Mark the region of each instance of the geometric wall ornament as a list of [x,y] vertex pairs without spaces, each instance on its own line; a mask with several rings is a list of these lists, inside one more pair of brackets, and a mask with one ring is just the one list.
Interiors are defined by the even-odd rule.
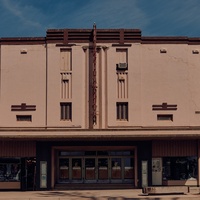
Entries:
[[177,105],[173,104],[162,103],[161,105],[152,105],[152,110],[177,110]]
[[119,99],[124,99],[128,98],[128,73],[126,72],[117,72],[117,97]]
[[35,111],[36,109],[36,105],[26,105],[26,103],[21,103],[21,105],[11,105],[11,111]]
[[72,73],[70,72],[62,72],[60,76],[61,76],[61,86],[60,84],[61,89],[60,91],[61,99],[71,99],[72,97]]

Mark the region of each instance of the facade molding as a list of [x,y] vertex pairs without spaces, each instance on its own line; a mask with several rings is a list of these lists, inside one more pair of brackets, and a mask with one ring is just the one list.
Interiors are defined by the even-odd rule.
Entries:
[[117,139],[139,139],[143,140],[156,139],[184,139],[189,138],[196,139],[200,139],[200,130],[169,130],[134,130],[81,130],[68,130],[70,131],[63,130],[59,130],[55,129],[57,130],[34,130],[36,131],[30,130],[31,131],[27,130],[16,131],[18,130],[2,131],[0,133],[0,138],[3,139],[50,139],[48,140],[55,139],[83,139],[96,138],[101,139],[103,140],[108,138]]

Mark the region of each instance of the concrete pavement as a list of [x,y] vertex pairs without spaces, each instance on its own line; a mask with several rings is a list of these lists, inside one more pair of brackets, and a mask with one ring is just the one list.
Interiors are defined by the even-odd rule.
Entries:
[[171,195],[156,195],[146,196],[142,194],[142,190],[138,189],[124,189],[122,190],[77,190],[55,191],[24,191],[26,192],[18,191],[14,191],[16,192],[10,191],[1,191],[0,194],[0,200],[135,200],[139,199],[144,200],[189,200],[187,199],[196,200],[200,200],[200,194],[195,193],[191,194],[191,193],[179,195],[175,194]]

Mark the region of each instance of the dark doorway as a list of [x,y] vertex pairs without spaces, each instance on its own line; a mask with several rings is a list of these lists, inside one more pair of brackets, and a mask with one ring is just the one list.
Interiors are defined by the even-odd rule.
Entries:
[[32,157],[30,158],[22,158],[21,161],[21,167],[22,171],[21,176],[21,190],[26,191],[28,190],[31,191],[36,189],[35,176],[36,178],[36,158],[32,158]]
[[36,188],[35,180],[36,174],[36,158],[29,158],[27,159],[26,160],[27,176],[27,190],[35,190]]

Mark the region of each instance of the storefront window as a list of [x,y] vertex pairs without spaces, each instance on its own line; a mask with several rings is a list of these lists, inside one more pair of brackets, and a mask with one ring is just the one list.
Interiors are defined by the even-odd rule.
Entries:
[[197,157],[164,157],[163,160],[163,180],[196,180],[197,176]]
[[0,159],[0,182],[5,182],[3,181],[9,182],[16,181],[20,181],[20,174],[21,170],[20,159],[15,159],[3,158],[5,159]]

